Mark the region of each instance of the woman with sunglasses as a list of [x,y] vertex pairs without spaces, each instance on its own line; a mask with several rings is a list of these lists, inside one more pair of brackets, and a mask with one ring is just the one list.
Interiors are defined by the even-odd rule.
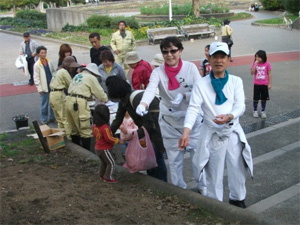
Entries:
[[[194,64],[181,59],[181,55],[183,50],[183,46],[180,40],[175,37],[167,37],[161,42],[160,47],[164,60],[164,64],[161,65],[152,72],[149,83],[138,107],[137,108],[136,113],[142,116],[148,114],[148,108],[155,96],[158,87],[161,99],[160,104],[159,126],[160,126],[164,144],[167,154],[169,162],[171,179],[173,185],[186,189],[187,185],[183,178],[183,171],[184,151],[180,151],[178,147],[178,141],[182,133],[185,114],[185,112],[189,104],[189,99],[193,84],[201,77],[197,68]],[[197,140],[199,137],[199,130],[202,118],[198,118],[198,123],[196,123],[190,137],[190,144],[185,150],[189,151],[192,159],[195,153]],[[193,171],[197,184],[197,188],[201,191],[203,189],[197,178],[197,166],[192,164]]]

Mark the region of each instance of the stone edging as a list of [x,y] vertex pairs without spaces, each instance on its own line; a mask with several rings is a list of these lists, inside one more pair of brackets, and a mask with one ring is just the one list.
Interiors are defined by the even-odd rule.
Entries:
[[257,26],[272,27],[279,27],[279,24],[263,24],[255,22],[252,22],[251,25],[253,26]]

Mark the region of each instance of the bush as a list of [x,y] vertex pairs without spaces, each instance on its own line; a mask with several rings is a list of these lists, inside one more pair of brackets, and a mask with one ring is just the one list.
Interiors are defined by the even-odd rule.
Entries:
[[16,14],[16,18],[18,18],[26,20],[30,20],[34,21],[35,20],[39,20],[46,21],[46,14],[44,13],[39,12],[35,10],[21,10],[23,11],[18,11]]
[[129,17],[120,16],[116,16],[114,17],[110,17],[110,28],[115,29],[119,28],[118,27],[119,20],[120,21],[125,21],[127,26],[131,27],[133,29],[138,29],[139,27],[138,21],[133,16]]
[[81,32],[88,31],[88,27],[85,25],[73,26],[75,25],[70,25],[67,23],[62,29],[63,32]]
[[9,17],[4,17],[0,18],[0,24],[3,25],[12,25],[13,19],[15,18]]
[[91,28],[106,28],[110,27],[110,20],[111,20],[109,16],[103,15],[93,15],[89,17],[86,22],[87,22],[88,27]]
[[298,0],[279,0],[280,4],[281,3],[285,10],[290,12],[294,14],[294,15],[298,15],[298,13],[300,10],[300,5]]
[[279,0],[261,0],[261,2],[265,9],[270,10],[277,10],[281,8],[282,8],[282,6]]

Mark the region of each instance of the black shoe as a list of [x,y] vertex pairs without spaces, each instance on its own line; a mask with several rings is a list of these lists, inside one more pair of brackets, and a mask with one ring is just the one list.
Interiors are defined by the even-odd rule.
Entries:
[[229,200],[229,204],[242,208],[246,208],[246,206],[244,200],[240,201],[236,200]]

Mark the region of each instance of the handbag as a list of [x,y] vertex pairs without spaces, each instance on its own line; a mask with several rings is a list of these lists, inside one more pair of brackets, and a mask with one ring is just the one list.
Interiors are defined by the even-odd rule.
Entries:
[[156,160],[155,152],[147,130],[143,127],[142,128],[144,131],[145,137],[141,139],[138,138],[138,136],[137,131],[134,131],[133,138],[130,140],[126,149],[125,156],[125,160],[126,160],[123,166],[125,168],[127,168],[130,173],[133,173],[144,170],[148,170],[154,168],[158,166]]
[[232,36],[229,36],[227,44],[229,45],[227,46],[232,46],[233,45],[233,41]]

